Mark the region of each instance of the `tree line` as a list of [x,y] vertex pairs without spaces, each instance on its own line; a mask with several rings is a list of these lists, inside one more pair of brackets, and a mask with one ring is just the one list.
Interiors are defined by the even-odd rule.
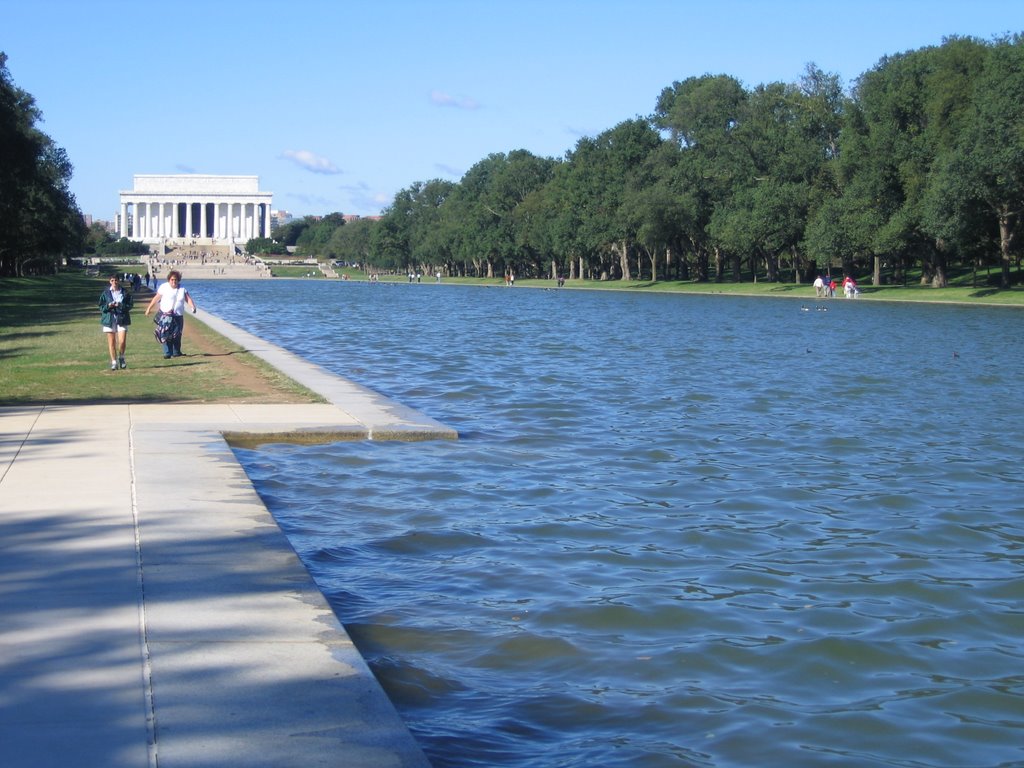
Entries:
[[[398,192],[379,220],[345,221],[341,213],[296,221],[275,233],[274,242],[251,244],[254,251],[279,251],[292,244],[299,254],[336,258],[374,269],[491,277],[499,275],[601,279],[810,281],[816,273],[837,271],[876,283],[906,281],[909,274],[940,288],[952,272],[996,270],[998,285],[1008,288],[1020,272],[1018,234],[1024,191],[1024,40],[1015,33],[986,41],[968,37],[948,37],[942,44],[884,57],[845,91],[839,77],[810,64],[796,83],[773,82],[748,88],[732,76],[707,74],[672,83],[658,94],[652,115],[628,119],[594,137],[584,137],[561,158],[540,157],[524,150],[492,154],[476,163],[458,182],[436,179],[417,182]],[[0,52],[0,275],[54,270],[62,258],[113,246],[87,229],[69,186],[73,168],[65,152],[37,127],[42,117],[32,97],[13,83]]]
[[492,154],[476,163],[457,183],[439,179],[417,182],[398,192],[380,220],[344,222],[340,214],[296,222],[279,232],[303,253],[363,264],[373,269],[490,277],[511,272],[519,276],[603,279],[812,281],[817,273],[836,271],[880,284],[914,278],[937,287],[945,286],[951,272],[995,270],[997,284],[1007,288],[1017,277],[1020,254],[1017,236],[1024,194],[1024,44],[1016,33],[987,41],[966,37],[949,37],[940,45],[884,57],[845,91],[839,78],[810,63],[797,83],[772,82],[748,88],[729,74],[691,77],[662,89],[651,116],[626,120],[596,136],[583,138],[562,159],[539,157],[523,150]]
[[42,115],[32,96],[14,84],[6,65],[7,55],[0,51],[0,275],[19,275],[55,272],[64,258],[81,252],[86,230],[84,219],[68,186],[74,169],[65,151],[37,127]]

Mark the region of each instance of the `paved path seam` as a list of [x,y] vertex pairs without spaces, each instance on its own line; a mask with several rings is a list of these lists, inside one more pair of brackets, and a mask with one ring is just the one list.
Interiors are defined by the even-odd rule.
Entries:
[[129,458],[130,466],[132,515],[134,530],[137,576],[139,623],[139,635],[146,735],[147,755],[147,768],[158,768],[156,745],[156,715],[153,691],[151,655],[148,640],[145,597],[145,588],[137,498],[137,476],[134,452],[134,428],[129,429]]

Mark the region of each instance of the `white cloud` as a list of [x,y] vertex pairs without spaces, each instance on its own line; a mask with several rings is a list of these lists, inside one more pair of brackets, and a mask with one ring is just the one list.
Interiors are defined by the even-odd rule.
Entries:
[[338,174],[342,173],[341,169],[337,168],[332,161],[307,150],[285,150],[282,154],[283,157],[290,160],[297,165],[314,173],[330,175]]
[[430,96],[430,100],[433,105],[444,107],[449,107],[468,110],[475,110],[480,107],[479,103],[474,99],[469,97],[455,97],[442,91],[432,90]]

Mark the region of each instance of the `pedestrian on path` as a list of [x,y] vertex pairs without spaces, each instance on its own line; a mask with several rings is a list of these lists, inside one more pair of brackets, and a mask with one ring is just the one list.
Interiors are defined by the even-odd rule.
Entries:
[[164,347],[164,359],[181,356],[181,340],[183,332],[185,305],[189,306],[194,314],[198,309],[188,291],[180,286],[182,274],[177,270],[171,270],[168,274],[167,282],[159,286],[146,309],[145,314],[147,318],[159,302],[159,308],[155,319],[156,325],[155,336]]
[[127,331],[131,322],[130,311],[133,306],[133,297],[131,292],[122,288],[119,275],[110,275],[108,286],[102,293],[99,299],[99,308],[101,312],[101,326],[106,337],[110,361],[110,370],[126,369],[127,365],[125,358]]

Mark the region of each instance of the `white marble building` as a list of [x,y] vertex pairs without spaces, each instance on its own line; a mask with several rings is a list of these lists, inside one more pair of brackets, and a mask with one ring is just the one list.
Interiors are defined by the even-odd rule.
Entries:
[[133,175],[134,189],[120,191],[119,235],[130,239],[152,244],[190,243],[205,244],[242,244],[254,237],[270,237],[272,193],[259,191],[258,176],[222,176],[182,174],[178,175]]

